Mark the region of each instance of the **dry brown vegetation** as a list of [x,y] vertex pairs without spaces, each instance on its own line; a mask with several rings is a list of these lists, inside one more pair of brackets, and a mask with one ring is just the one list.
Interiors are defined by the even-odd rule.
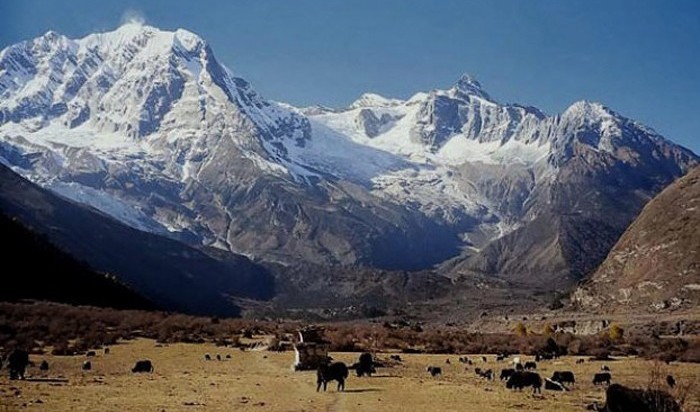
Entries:
[[[39,353],[50,345],[55,354],[69,354],[113,344],[118,341],[139,338],[150,338],[162,343],[215,343],[221,345],[237,346],[240,335],[247,333],[275,335],[279,340],[301,327],[300,323],[265,320],[223,319],[190,316],[159,312],[135,311],[122,311],[44,303],[26,304],[0,303],[0,347],[6,349],[20,347]],[[422,325],[409,322],[382,323],[326,324],[326,337],[331,343],[331,349],[335,351],[366,351],[391,350],[407,352],[451,354],[462,353],[520,353],[532,355],[539,352],[605,357],[609,355],[621,356],[630,355],[669,361],[700,362],[700,340],[689,338],[664,338],[651,334],[638,334],[602,333],[590,336],[578,336],[566,333],[551,334],[546,329],[539,333],[528,331],[520,335],[499,333],[473,333],[454,327]]]

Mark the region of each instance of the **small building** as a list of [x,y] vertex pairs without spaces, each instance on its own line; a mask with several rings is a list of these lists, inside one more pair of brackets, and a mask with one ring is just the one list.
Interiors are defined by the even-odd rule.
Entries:
[[330,363],[330,359],[328,352],[331,343],[324,339],[324,329],[317,327],[308,327],[298,331],[297,341],[294,344],[295,355],[294,370],[315,370],[321,365]]

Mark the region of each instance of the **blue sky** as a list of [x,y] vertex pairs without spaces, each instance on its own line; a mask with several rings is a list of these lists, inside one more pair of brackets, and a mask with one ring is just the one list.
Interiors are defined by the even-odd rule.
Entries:
[[50,29],[74,37],[115,28],[126,15],[142,15],[148,23],[165,29],[186,28],[209,40],[218,58],[239,75],[246,78],[266,97],[298,105],[321,104],[342,107],[367,90],[402,99],[418,91],[450,86],[464,71],[474,75],[497,101],[536,105],[550,114],[560,112],[574,101],[584,99],[600,101],[619,112],[647,124],[674,141],[700,152],[700,1],[597,0],[579,1],[546,0],[422,1],[367,0],[223,1],[113,1],[75,0],[69,1],[1,0],[0,5],[0,47],[40,35]]

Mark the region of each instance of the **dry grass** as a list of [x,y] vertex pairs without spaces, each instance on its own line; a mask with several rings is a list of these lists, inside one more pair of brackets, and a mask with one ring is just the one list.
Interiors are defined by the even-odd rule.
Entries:
[[[157,347],[154,340],[140,339],[111,347],[111,354],[92,358],[93,370],[85,373],[79,369],[85,357],[56,357],[48,355],[33,355],[32,359],[38,364],[43,358],[49,361],[52,370],[45,374],[32,367],[29,371],[31,377],[41,381],[9,381],[5,375],[0,378],[0,411],[28,410],[33,411],[227,411],[235,410],[280,411],[372,410],[379,411],[434,410],[487,411],[529,410],[552,411],[582,411],[587,403],[604,400],[604,389],[592,386],[591,377],[602,366],[598,361],[576,365],[574,356],[540,363],[540,374],[549,377],[554,370],[574,370],[578,381],[573,390],[567,393],[544,391],[541,396],[507,391],[500,381],[487,382],[477,378],[473,372],[474,367],[489,367],[499,372],[506,364],[495,362],[492,355],[485,366],[479,359],[467,372],[455,355],[401,354],[405,364],[392,368],[383,368],[372,378],[349,377],[346,393],[337,393],[333,383],[327,393],[315,393],[315,372],[293,372],[290,367],[293,359],[292,352],[242,352],[238,349],[217,347],[212,344],[173,344]],[[608,363],[612,370],[615,382],[640,387],[648,384],[650,373],[655,368],[653,362],[631,358]],[[700,364],[674,363],[656,367],[664,369],[654,373],[673,374],[680,385],[692,382],[700,377]],[[132,374],[129,370],[137,359],[151,359],[156,367],[153,374]],[[690,395],[686,405],[686,411],[700,411],[700,400],[696,391]],[[443,377],[431,378],[424,369],[429,365],[443,367]],[[204,361],[204,353],[230,355],[233,359],[220,361]],[[351,363],[357,359],[358,353],[333,353],[336,359]],[[444,363],[448,357],[452,360],[450,366]]]

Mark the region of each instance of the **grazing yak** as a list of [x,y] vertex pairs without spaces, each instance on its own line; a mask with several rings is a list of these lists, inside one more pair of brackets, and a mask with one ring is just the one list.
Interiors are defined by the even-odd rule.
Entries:
[[524,369],[523,364],[519,363],[517,363],[513,366],[515,366],[515,370],[518,371],[523,371]]
[[528,361],[529,362],[525,362],[524,369],[527,370],[536,370],[537,368],[537,364],[536,362]]
[[670,394],[664,391],[658,390],[645,390],[628,388],[618,384],[611,384],[606,391],[606,400],[605,404],[602,408],[595,405],[592,409],[603,412],[681,412],[680,406]]
[[317,371],[317,393],[323,385],[324,393],[327,388],[327,383],[334,380],[338,382],[337,391],[345,391],[345,381],[349,375],[349,370],[345,363],[341,362],[336,362],[329,365],[320,365]]
[[151,361],[149,360],[140,360],[135,363],[135,364],[131,371],[133,372],[131,373],[150,373],[154,371],[154,368]]
[[226,359],[231,359],[231,355],[229,354],[227,354],[226,357]]
[[477,375],[488,380],[492,380],[493,378],[493,373],[492,369],[490,369],[483,371],[479,370],[477,373]]
[[400,355],[392,355],[391,354],[390,359],[395,361],[398,362],[402,362],[402,359]]
[[551,360],[558,356],[557,354],[551,353],[545,352],[547,353],[544,353],[540,354],[540,359],[543,360]]
[[501,370],[500,376],[500,380],[504,380],[508,379],[515,373],[515,369],[511,368],[507,368],[509,369],[505,369]]
[[86,357],[94,357],[96,356],[96,352],[92,350],[86,352]]
[[451,364],[451,362],[449,358],[447,358],[445,362],[447,364]]
[[82,370],[87,371],[91,370],[92,368],[91,362],[89,361],[84,361],[82,365]]
[[217,361],[221,361],[222,360],[221,355],[217,354],[216,357]]
[[370,376],[376,372],[372,355],[368,353],[361,354],[357,363],[353,365],[354,368],[358,377],[366,376]]
[[582,357],[581,359],[577,359],[576,362],[576,364],[581,364],[585,363],[585,361]]
[[104,350],[104,354],[106,355],[110,354],[110,349],[109,347],[105,347]]
[[521,371],[517,371],[507,380],[506,387],[509,389],[514,389],[521,390],[525,387],[531,386],[533,389],[533,393],[541,392],[542,383],[542,379],[539,374],[533,372]]
[[550,380],[555,381],[564,384],[568,383],[575,384],[575,377],[573,372],[569,371],[555,371],[552,376]]
[[7,361],[9,372],[10,379],[14,380],[17,379],[24,379],[25,371],[28,365],[30,364],[28,352],[20,349],[14,349],[7,357]]
[[442,371],[440,367],[429,366],[427,369],[427,373],[428,372],[434,377],[442,374]]
[[488,362],[488,360],[486,356],[482,356],[482,360],[484,363]]
[[205,354],[204,358],[206,359],[204,360],[210,361],[212,359],[210,355],[209,354]]
[[559,391],[568,391],[568,388],[561,383],[557,381],[555,381],[551,379],[545,378],[544,381],[544,385],[546,390]]
[[49,369],[49,365],[47,361],[45,360],[43,360],[40,364],[39,368],[41,372],[42,371],[48,371]]
[[596,373],[593,378],[593,384],[596,385],[601,384],[605,384],[610,385],[611,381],[611,374],[608,372],[604,372],[602,373]]
[[674,387],[676,384],[675,378],[671,375],[667,375],[666,380],[667,383],[670,388],[674,388]]
[[610,372],[610,368],[606,365],[602,365],[601,367],[601,371],[603,371]]

